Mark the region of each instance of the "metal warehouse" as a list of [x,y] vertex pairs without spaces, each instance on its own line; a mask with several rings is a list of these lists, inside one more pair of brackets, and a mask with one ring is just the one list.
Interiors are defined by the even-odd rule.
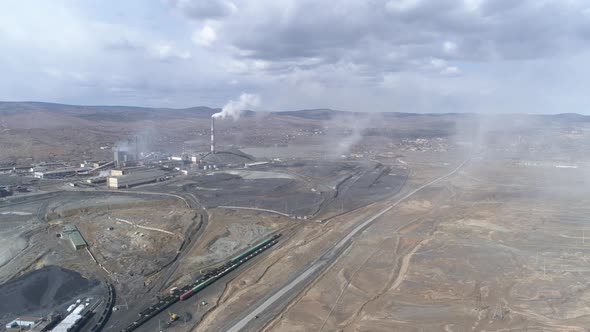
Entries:
[[87,243],[84,239],[75,225],[73,225],[67,224],[69,225],[65,225],[62,231],[62,235],[63,237],[67,237],[69,239],[72,246],[75,250],[78,250],[82,248],[87,247]]
[[81,168],[73,168],[71,169],[63,169],[47,171],[36,171],[34,172],[34,176],[35,178],[44,179],[59,179],[71,176],[74,176],[80,172],[87,171],[87,169]]
[[152,170],[148,171],[135,172],[116,177],[112,176],[107,179],[107,187],[114,189],[123,188],[127,188],[143,184],[165,180],[167,176],[167,172],[159,170]]
[[9,329],[15,327],[23,327],[30,328],[35,325],[41,321],[41,318],[39,317],[26,316],[22,316],[18,318],[7,324],[6,325],[6,329]]

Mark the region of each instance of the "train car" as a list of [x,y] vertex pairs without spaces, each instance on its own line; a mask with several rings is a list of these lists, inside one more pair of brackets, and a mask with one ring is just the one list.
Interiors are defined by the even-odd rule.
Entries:
[[281,236],[281,234],[280,233],[275,235],[268,239],[262,241],[253,247],[239,255],[230,260],[230,263],[233,263],[239,261],[244,257],[245,257],[254,252],[260,248],[264,247],[267,244]]
[[195,282],[178,289],[174,293],[169,295],[162,299],[157,303],[151,306],[139,313],[140,317],[126,328],[121,331],[125,332],[129,332],[134,330],[153,317],[178,301],[182,301],[186,300],[214,282],[218,280],[244,263],[277,243],[277,240],[282,234],[276,234],[269,238],[260,242],[246,251],[230,260],[225,264],[215,269],[209,271]]
[[192,289],[190,290],[189,290],[181,295],[180,295],[179,299],[182,301],[183,301],[189,298],[193,295],[194,295],[194,291]]

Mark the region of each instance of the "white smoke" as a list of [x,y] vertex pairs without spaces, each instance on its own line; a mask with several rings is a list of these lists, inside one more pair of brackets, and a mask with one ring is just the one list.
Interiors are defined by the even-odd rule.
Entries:
[[242,111],[251,108],[258,106],[260,102],[259,96],[254,94],[242,93],[238,101],[231,100],[223,107],[221,112],[216,113],[211,116],[214,118],[223,118],[230,117],[235,120],[239,118]]

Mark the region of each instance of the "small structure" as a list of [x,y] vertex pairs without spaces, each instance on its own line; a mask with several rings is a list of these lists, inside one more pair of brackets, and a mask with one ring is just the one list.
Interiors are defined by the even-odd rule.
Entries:
[[107,178],[108,177],[101,176],[97,176],[85,180],[86,183],[91,184],[105,183]]
[[84,239],[79,231],[75,225],[67,224],[69,225],[65,225],[62,231],[62,237],[66,238],[66,236],[69,240],[74,250],[78,250],[87,247],[87,243]]
[[123,174],[123,170],[119,170],[111,169],[110,172],[110,176],[116,177],[117,176],[122,176]]
[[257,162],[245,163],[244,166],[245,168],[249,168],[253,167],[266,165],[270,163],[266,161],[259,161],[261,162]]
[[38,317],[28,316],[21,316],[6,325],[6,329],[15,328],[15,327],[24,328],[30,328],[41,322],[42,318]]

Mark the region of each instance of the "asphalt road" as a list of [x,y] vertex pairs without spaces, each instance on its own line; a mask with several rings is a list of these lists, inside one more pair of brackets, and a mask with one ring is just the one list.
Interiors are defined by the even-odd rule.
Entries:
[[276,312],[278,307],[281,307],[300,290],[314,280],[320,272],[330,265],[350,244],[352,238],[380,217],[405,200],[409,198],[418,192],[447,178],[458,172],[469,160],[468,158],[452,171],[421,186],[407,194],[354,228],[334,246],[307,267],[294,278],[252,307],[250,311],[229,324],[223,330],[229,332],[236,332],[244,330],[254,329],[254,325],[258,325],[273,318],[270,312]]

